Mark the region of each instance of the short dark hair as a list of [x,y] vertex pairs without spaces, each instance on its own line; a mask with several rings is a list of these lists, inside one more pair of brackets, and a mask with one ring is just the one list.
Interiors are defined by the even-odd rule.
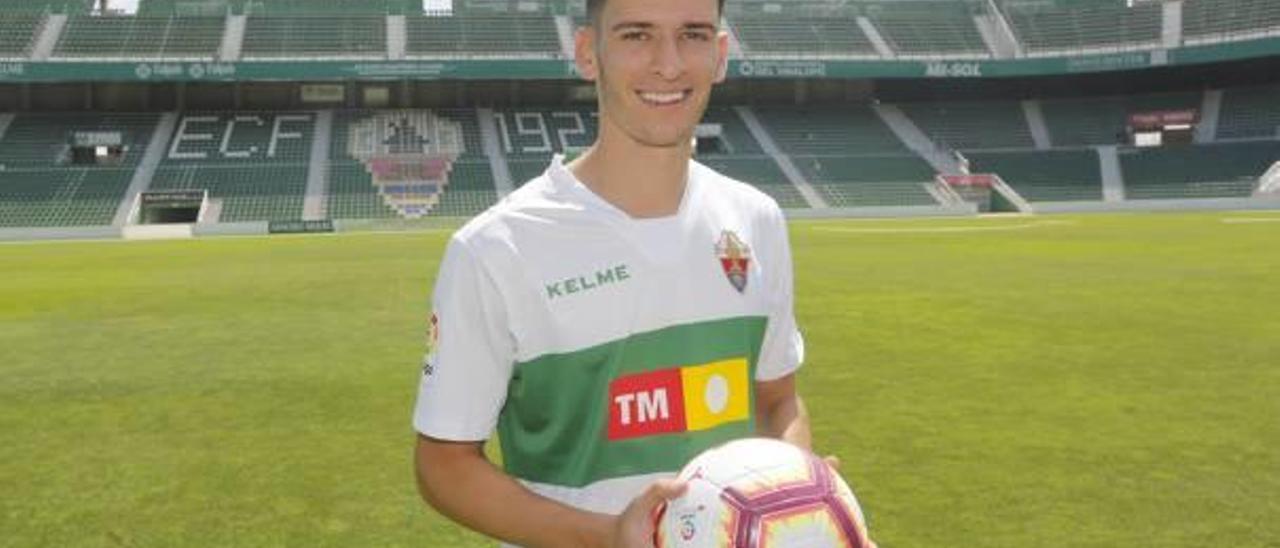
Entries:
[[[588,23],[589,24],[593,25],[598,22],[600,13],[602,11],[607,0],[586,0],[586,4]],[[718,0],[718,14],[723,15],[725,0]]]

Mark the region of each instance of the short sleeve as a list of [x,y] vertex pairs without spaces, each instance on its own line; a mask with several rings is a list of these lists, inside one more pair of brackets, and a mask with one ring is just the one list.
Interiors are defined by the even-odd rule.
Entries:
[[464,242],[455,236],[447,247],[433,291],[430,330],[431,347],[424,361],[413,421],[418,432],[429,437],[453,441],[479,441],[487,439],[492,433],[505,400],[513,365],[514,350],[503,299],[494,280]]
[[768,321],[757,369],[756,380],[761,381],[774,380],[795,372],[802,364],[804,356],[804,343],[794,315],[794,297],[793,266],[786,223],[780,209],[774,204],[770,209],[762,226],[764,233],[763,241],[767,248],[766,262],[762,266],[766,271],[769,299]]

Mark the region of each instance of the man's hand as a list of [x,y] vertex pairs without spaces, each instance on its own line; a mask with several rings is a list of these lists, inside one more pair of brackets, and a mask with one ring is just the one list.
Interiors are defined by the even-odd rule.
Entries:
[[687,488],[687,484],[676,480],[664,480],[655,481],[643,493],[633,500],[616,520],[611,544],[611,548],[653,548],[655,529],[654,517],[659,508],[666,502],[683,494]]

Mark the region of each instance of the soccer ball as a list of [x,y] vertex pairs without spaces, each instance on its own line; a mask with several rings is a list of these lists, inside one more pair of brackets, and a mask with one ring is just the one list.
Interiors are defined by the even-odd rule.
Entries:
[[860,506],[848,485],[820,458],[791,444],[771,439],[754,438],[734,441],[702,453],[685,466],[678,478],[689,485],[685,494],[668,502],[656,517],[655,544],[658,548],[871,548]]

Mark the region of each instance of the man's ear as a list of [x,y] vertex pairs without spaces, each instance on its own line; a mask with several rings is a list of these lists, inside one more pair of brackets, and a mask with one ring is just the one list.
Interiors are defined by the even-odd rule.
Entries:
[[579,27],[574,33],[574,50],[575,56],[574,63],[579,73],[585,80],[594,82],[597,78],[599,73],[598,60],[596,56],[596,31],[594,26]]
[[718,84],[725,81],[727,74],[729,46],[729,34],[725,31],[720,31],[717,35],[717,44],[718,64],[716,70],[716,74],[714,82]]

